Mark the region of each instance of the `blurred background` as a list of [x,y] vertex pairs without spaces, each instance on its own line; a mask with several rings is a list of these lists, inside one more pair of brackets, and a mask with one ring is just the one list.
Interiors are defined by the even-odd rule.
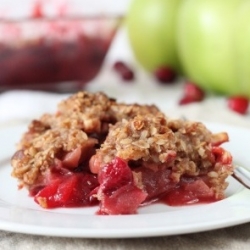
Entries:
[[129,101],[140,100],[147,96],[147,101],[157,101],[161,100],[160,105],[169,105],[168,98],[175,99],[174,104],[184,105],[203,102],[208,98],[226,99],[228,108],[241,115],[248,113],[248,109],[250,94],[250,45],[248,37],[250,37],[250,28],[248,20],[250,15],[250,1],[246,0],[184,0],[101,0],[23,0],[15,2],[4,0],[0,0],[0,91],[15,90],[39,90],[60,93],[70,93],[83,89],[94,91],[101,90],[115,96],[119,95],[124,96],[129,92]]
[[122,23],[128,7],[129,0],[116,1],[112,0],[99,1],[81,0],[76,1],[58,0],[46,1],[48,0],[24,0],[16,2],[14,5],[12,1],[0,0],[0,86],[1,90],[16,89],[32,89],[61,92],[72,92],[81,89],[87,83],[97,76],[101,69],[117,33],[123,25]]

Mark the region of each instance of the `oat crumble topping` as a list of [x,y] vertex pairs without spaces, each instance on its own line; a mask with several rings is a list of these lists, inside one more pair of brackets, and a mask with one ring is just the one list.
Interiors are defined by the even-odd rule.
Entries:
[[[233,166],[229,166],[225,163],[230,155],[226,155],[219,161],[211,154],[212,146],[228,140],[227,133],[212,134],[202,123],[167,118],[155,105],[146,105],[118,103],[115,99],[110,98],[103,93],[90,93],[83,91],[75,94],[59,103],[56,114],[44,114],[39,119],[32,121],[19,143],[17,152],[12,156],[12,176],[17,178],[22,186],[30,187],[45,181],[45,177],[58,160],[63,161],[65,156],[70,153],[79,151],[82,156],[89,160],[90,170],[94,173],[98,173],[99,169],[117,156],[127,161],[131,166],[138,161],[146,168],[154,168],[158,167],[171,168],[172,172],[170,178],[177,183],[182,176],[204,176],[218,197],[223,197],[223,192],[227,186],[226,178],[232,173]],[[133,175],[138,187],[142,187],[140,174],[135,171]]]

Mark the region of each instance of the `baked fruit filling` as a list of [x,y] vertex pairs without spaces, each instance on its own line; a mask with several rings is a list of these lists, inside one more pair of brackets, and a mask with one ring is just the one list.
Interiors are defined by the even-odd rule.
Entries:
[[12,176],[18,179],[20,188],[26,187],[39,205],[44,208],[69,207],[77,207],[99,205],[98,214],[136,214],[139,207],[156,201],[160,201],[172,206],[218,201],[224,198],[224,192],[227,187],[227,177],[233,173],[232,155],[220,146],[229,140],[227,133],[223,132],[214,134],[205,127],[203,123],[167,118],[155,105],[126,104],[117,102],[103,93],[88,93],[83,91],[75,94],[59,103],[56,114],[45,114],[38,119],[31,122],[28,129],[19,142],[18,147],[12,158]]

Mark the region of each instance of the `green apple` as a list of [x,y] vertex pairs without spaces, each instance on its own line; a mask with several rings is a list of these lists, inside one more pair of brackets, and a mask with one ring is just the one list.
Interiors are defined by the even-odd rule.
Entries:
[[[183,66],[184,71],[188,78],[204,88],[224,94],[242,94],[242,91],[239,87],[239,81],[236,66],[238,62],[235,56],[235,32],[236,12],[243,0],[184,0],[180,6],[177,24],[177,45],[181,62]],[[248,25],[249,13],[242,22],[246,21],[244,28]],[[249,61],[249,54],[248,59],[244,59]]]
[[161,66],[167,66],[179,71],[180,68],[176,48],[176,36],[175,34],[176,30],[175,25],[179,4],[183,1],[179,0],[132,0],[131,4],[128,11],[126,22],[129,40],[136,59],[140,63],[142,67],[151,72]]
[[244,0],[240,6],[240,8],[236,11],[235,22],[235,28],[234,26],[235,34],[235,38],[236,62],[236,66],[239,78],[239,84],[243,94],[249,97],[250,97],[250,1],[248,0]]

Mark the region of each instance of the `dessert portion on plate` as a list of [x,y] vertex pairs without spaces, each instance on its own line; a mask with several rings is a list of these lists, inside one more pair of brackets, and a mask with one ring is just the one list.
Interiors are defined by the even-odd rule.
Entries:
[[59,103],[56,114],[45,114],[30,123],[29,127],[23,135],[11,160],[12,168],[12,176],[18,179],[18,188],[27,188],[29,193],[42,208],[71,207],[79,207],[99,205],[98,214],[132,214],[137,213],[139,207],[158,201],[174,206],[217,201],[224,198],[224,192],[227,187],[227,177],[233,173],[232,155],[220,146],[229,140],[226,132],[213,134],[203,123],[169,118],[154,105],[145,105],[120,103],[103,93],[90,93],[82,91],[73,95]]

